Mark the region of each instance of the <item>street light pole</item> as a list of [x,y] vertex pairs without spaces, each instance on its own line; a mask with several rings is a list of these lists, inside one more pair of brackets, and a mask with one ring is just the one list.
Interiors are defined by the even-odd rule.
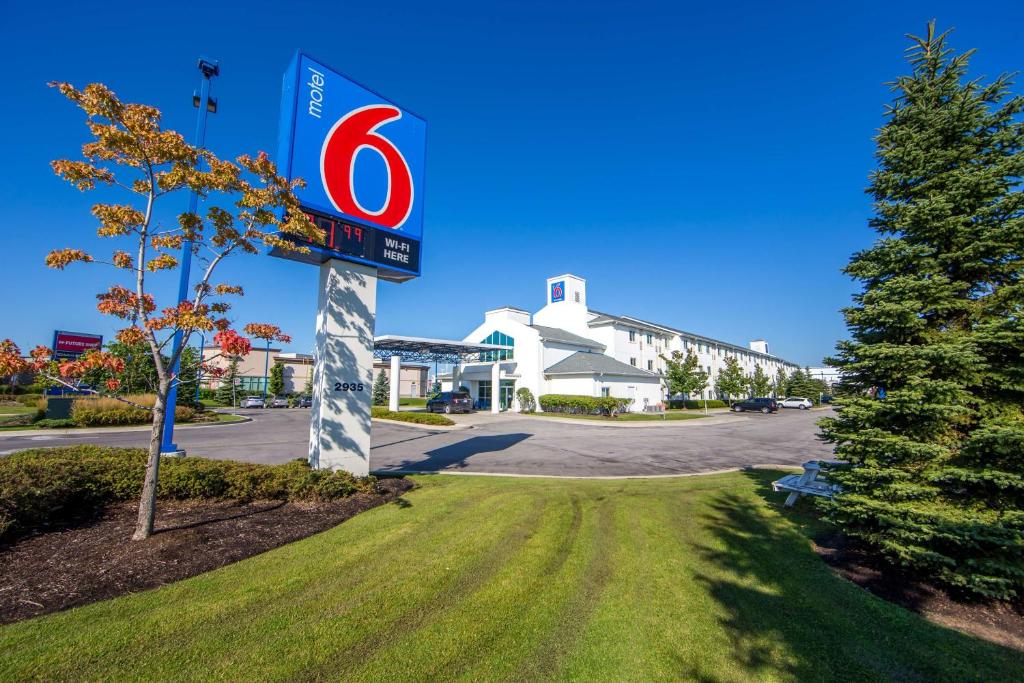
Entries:
[[[200,57],[198,67],[202,74],[200,94],[193,97],[193,104],[198,107],[194,145],[201,150],[204,146],[208,113],[216,112],[216,100],[210,97],[211,79],[219,75],[219,65],[215,62]],[[172,381],[167,397],[166,416],[160,451],[162,455],[181,456],[186,454],[173,443],[175,408],[178,390],[176,381],[180,370],[180,357],[170,370]],[[180,277],[178,299],[180,303],[190,299],[190,272],[192,252],[192,242],[187,240],[182,245]],[[179,329],[174,335],[172,349],[172,357],[178,356],[183,342],[183,333]],[[194,190],[190,195],[188,212],[195,215],[198,205],[198,194]]]
[[268,338],[267,343],[265,357],[265,368],[263,388],[263,397],[264,407],[266,407],[266,403],[269,380],[269,365],[270,345],[270,341]]

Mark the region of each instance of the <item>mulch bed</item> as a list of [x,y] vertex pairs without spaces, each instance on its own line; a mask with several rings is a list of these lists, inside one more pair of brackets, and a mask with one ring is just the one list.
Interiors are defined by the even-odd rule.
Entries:
[[359,513],[394,500],[413,487],[411,480],[387,477],[378,482],[379,493],[361,493],[338,501],[310,502],[253,501],[244,505],[228,501],[159,501],[155,535],[143,543],[130,541],[137,515],[137,503],[132,502],[111,506],[94,518],[71,526],[44,531],[0,548],[0,623],[8,623],[153,588],[194,576],[329,529]]
[[935,623],[958,630],[991,642],[1024,651],[1024,602],[980,601],[955,594],[902,573],[857,547],[841,534],[832,533],[814,540],[814,550],[836,573],[881,598],[915,612]]

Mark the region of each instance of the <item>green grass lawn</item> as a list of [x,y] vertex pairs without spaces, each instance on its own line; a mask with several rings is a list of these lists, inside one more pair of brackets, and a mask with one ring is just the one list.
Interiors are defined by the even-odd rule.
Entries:
[[679,411],[667,411],[664,415],[647,413],[624,413],[615,418],[598,415],[535,412],[529,416],[591,420],[607,422],[626,421],[642,421],[685,420],[696,419],[706,417],[702,412],[692,411],[685,412]]
[[37,409],[34,407],[23,406],[19,405],[20,406],[0,406],[0,416],[7,415],[19,415],[33,412]]
[[363,514],[325,533],[172,586],[0,628],[0,680],[380,680],[781,681],[885,680],[1024,681],[1024,655],[931,624],[836,577],[811,551],[806,534],[813,524],[798,513],[780,514],[779,497],[766,492],[775,473],[760,472],[650,480],[571,480],[449,476],[419,477],[420,488],[401,501]]
[[405,397],[399,398],[399,406],[416,406],[421,407],[426,405],[427,399],[425,398]]

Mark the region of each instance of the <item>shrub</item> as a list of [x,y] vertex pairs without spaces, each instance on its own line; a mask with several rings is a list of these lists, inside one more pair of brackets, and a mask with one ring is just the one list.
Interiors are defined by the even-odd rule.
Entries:
[[530,413],[534,412],[536,408],[536,402],[531,390],[525,387],[521,387],[516,393],[517,400],[519,404],[521,412]]
[[429,413],[405,412],[391,411],[384,407],[377,406],[373,406],[371,410],[371,417],[380,418],[398,421],[430,425],[449,426],[456,424],[451,420],[443,415]]
[[729,407],[725,401],[710,399],[706,401],[698,399],[696,400],[678,400],[675,399],[666,401],[668,409],[679,409],[683,408],[690,409],[703,409],[706,403],[708,408],[725,408]]
[[77,426],[73,419],[69,418],[65,418],[49,419],[41,418],[34,421],[35,426],[42,428],[72,428]]
[[580,414],[609,414],[615,411],[621,412],[631,403],[631,399],[612,397],[596,397],[581,395],[546,394],[539,397],[539,404],[545,412]]
[[[143,449],[124,449],[82,445],[47,449],[37,449],[18,452],[0,460],[0,541],[7,541],[18,535],[48,524],[65,522],[93,514],[109,504],[139,497],[148,454]],[[304,460],[296,460],[280,466],[191,458],[162,460],[157,496],[164,499],[230,499],[244,501],[259,499],[292,500],[331,500],[374,489],[375,481],[372,477],[359,479],[346,472],[311,469]]]
[[23,405],[30,407],[38,407],[38,403],[41,399],[44,403],[43,408],[45,411],[45,399],[43,395],[38,393],[32,393],[28,394],[18,394],[12,398]]
[[[153,414],[148,410],[111,398],[83,398],[75,400],[72,405],[71,418],[78,426],[113,426],[151,423]],[[180,405],[175,407],[175,422],[187,422],[193,419],[196,411],[192,408]],[[151,394],[125,396],[124,398],[150,408],[155,404],[155,396]]]

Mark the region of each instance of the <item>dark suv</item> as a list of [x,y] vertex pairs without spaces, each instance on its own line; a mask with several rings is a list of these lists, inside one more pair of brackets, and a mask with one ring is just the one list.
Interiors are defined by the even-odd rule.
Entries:
[[751,398],[732,404],[732,410],[736,412],[753,411],[759,411],[766,414],[770,413],[777,412],[779,407],[775,399],[771,398]]
[[427,412],[440,412],[449,413],[472,412],[473,408],[473,402],[471,397],[468,393],[454,392],[443,392],[427,400],[426,406]]

